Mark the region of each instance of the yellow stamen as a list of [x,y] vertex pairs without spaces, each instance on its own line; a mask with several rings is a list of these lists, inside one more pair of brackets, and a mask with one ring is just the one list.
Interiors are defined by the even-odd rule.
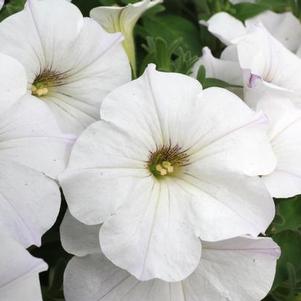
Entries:
[[33,95],[35,95],[39,97],[47,95],[49,91],[48,88],[42,85],[39,87],[38,87],[34,85],[32,85],[31,90]]
[[160,173],[161,176],[163,176],[167,175],[167,170],[163,168],[161,164],[157,164],[156,166],[156,170]]
[[174,171],[174,167],[172,165],[169,161],[164,161],[163,160],[162,165],[168,172],[168,173],[172,173]]
[[161,174],[159,175],[164,176],[166,175],[174,172],[174,168],[171,163],[167,161],[163,161],[162,164],[157,164],[156,166],[156,170]]

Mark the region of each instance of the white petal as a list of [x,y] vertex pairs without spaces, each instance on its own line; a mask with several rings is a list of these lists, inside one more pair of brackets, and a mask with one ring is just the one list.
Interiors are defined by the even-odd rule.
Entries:
[[236,238],[216,243],[206,244],[204,251],[204,256],[195,272],[182,282],[170,283],[155,279],[150,281],[141,282],[123,270],[115,266],[103,256],[94,254],[83,258],[73,257],[66,268],[64,279],[64,293],[67,301],[92,301],[96,300],[111,301],[167,301],[199,301],[201,295],[202,301],[222,300],[241,301],[259,301],[267,294],[271,287],[275,273],[276,261],[280,252],[279,247],[270,239],[262,238],[256,239]]
[[29,300],[34,301],[42,301],[38,273],[47,269],[47,265],[41,260],[33,257],[20,245],[5,234],[2,231],[0,235],[1,245],[0,253],[1,257],[0,266],[0,301],[6,301],[10,300],[19,301]]
[[207,26],[209,31],[218,38],[225,44],[230,45],[233,40],[237,38],[246,34],[246,29],[243,23],[229,14],[225,12],[219,12],[212,16],[207,22],[201,21],[200,23]]
[[276,169],[273,173],[264,177],[263,180],[266,186],[273,197],[280,198],[286,198],[294,196],[300,194],[301,180],[301,178],[299,174],[294,174],[293,172],[284,170],[280,170]]
[[193,230],[191,223],[188,219],[189,215],[189,203],[178,194],[179,189],[174,189],[174,185],[172,181],[159,183],[155,183],[149,178],[133,188],[131,193],[128,197],[128,200],[117,212],[102,225],[100,232],[100,244],[103,252],[111,261],[120,267],[127,270],[140,280],[148,280],[153,278],[157,278],[172,282],[182,280],[192,273],[198,264],[201,253],[201,245]]
[[275,172],[263,178],[269,190],[273,197],[283,198],[290,197],[301,193],[301,140],[300,136],[301,126],[301,110],[292,103],[289,99],[275,93],[270,95],[270,98],[266,98],[257,104],[257,108],[264,111],[270,120],[270,129],[269,133],[272,145],[278,162]]
[[[95,168],[108,169],[112,168],[129,169],[141,169],[145,167],[145,162],[148,158],[148,146],[146,137],[138,136],[135,131],[125,131],[117,127],[112,123],[104,121],[98,121],[85,130],[81,136],[77,140],[72,150],[71,157],[68,166],[69,169]],[[150,138],[151,143],[150,146],[154,145]]]
[[40,171],[48,175],[53,178],[56,178],[58,174],[64,170],[74,138],[69,136],[63,136],[51,114],[48,107],[43,103],[28,95],[22,98],[8,111],[2,114],[0,125],[1,130],[0,155],[0,160],[10,160]]
[[127,132],[133,132],[142,141],[147,141],[148,151],[155,151],[156,146],[167,145],[171,141],[184,147],[184,140],[187,139],[187,130],[191,127],[192,123],[190,117],[193,113],[198,103],[198,98],[202,93],[201,85],[198,81],[187,76],[181,74],[161,72],[156,71],[154,65],[149,65],[145,72],[140,78],[129,83],[117,89],[106,98],[101,109],[101,115],[102,119],[113,123],[122,129]]
[[299,88],[301,85],[301,60],[295,55],[287,49],[278,41],[267,32],[263,27],[257,26],[248,34],[243,37],[236,40],[239,60],[242,69],[249,71],[249,79],[247,79],[247,83],[252,86],[251,80],[253,75],[254,76],[261,78],[266,82],[271,83],[277,86],[301,93],[301,89]]
[[207,301],[215,300],[252,301],[257,301],[263,299],[267,294],[271,288],[275,274],[276,262],[280,254],[280,249],[271,239],[267,238],[250,239],[248,238],[235,238],[230,240],[213,243],[204,244],[204,248],[203,259],[194,274],[184,282],[184,287],[190,297],[188,300],[198,301],[198,296],[202,295],[202,300]]
[[87,224],[97,224],[101,223],[109,216],[126,200],[134,182],[148,176],[148,172],[145,166],[145,161],[149,153],[147,149],[139,148],[137,140],[130,133],[126,133],[106,122],[100,121],[90,126],[79,138],[73,149],[69,163],[68,169],[59,177],[60,183],[63,189],[71,214],[81,221]]
[[234,173],[228,172],[221,167],[216,169],[212,167],[212,163],[207,161],[198,163],[198,166],[190,166],[189,171],[185,171],[185,175],[177,181],[178,185],[191,197],[184,198],[190,203],[191,209],[194,214],[189,219],[194,225],[197,234],[204,240],[213,241],[234,237],[239,235],[248,234],[256,236],[260,233],[265,231],[273,219],[275,212],[274,204],[272,199],[261,180],[255,177],[248,177]]
[[90,16],[98,22],[106,31],[111,32],[120,32],[131,33],[136,23],[140,17],[145,11],[154,6],[158,4],[163,2],[163,0],[153,0],[155,1],[148,0],[144,0],[136,3],[132,4],[131,3],[124,7],[111,6],[107,7],[103,6],[97,7],[90,11]]
[[85,170],[71,171],[67,171],[59,177],[60,182],[70,211],[72,215],[82,222],[88,225],[95,225],[101,223],[117,210],[120,205],[128,198],[128,194],[134,182],[143,177],[141,173],[137,175],[137,179],[135,179],[135,171],[133,170],[112,169],[92,168],[88,168]]
[[135,44],[133,36],[133,31],[136,23],[143,13],[152,7],[158,4],[163,2],[163,0],[143,0],[133,4],[129,3],[126,7],[110,6],[106,7],[102,6],[94,8],[90,11],[90,16],[95,20],[108,32],[112,33],[117,32],[121,32],[124,38],[123,45],[133,69],[133,73],[136,74],[136,63],[135,48]]
[[260,14],[253,18],[246,20],[246,26],[248,27],[252,24],[262,23],[267,30],[279,41],[287,48],[293,52],[296,52],[299,47],[301,43],[301,25],[299,20],[290,12],[280,13],[276,13],[272,11],[267,11],[261,14]]
[[58,185],[55,182],[44,175],[22,165],[0,161],[0,175],[1,179],[0,186],[0,196],[1,200],[0,205],[0,221],[1,227],[7,230],[14,238],[22,243],[26,248],[34,244],[39,246],[41,243],[41,237],[54,223],[58,214],[60,206],[60,194]]
[[[1,22],[0,27],[0,51],[9,55],[17,59],[26,68],[27,76],[29,81],[34,79],[35,75],[39,73],[39,68],[41,64],[45,64],[45,60],[41,43],[34,24],[32,18],[30,11],[27,8],[26,10],[16,13],[5,19]],[[25,30],[26,34],[22,31]]]
[[[53,66],[58,66],[64,58],[68,60],[68,56],[65,55],[68,50],[70,50],[70,43],[74,42],[79,34],[83,25],[83,18],[81,12],[76,6],[71,4],[66,1],[56,0],[44,0],[42,1],[32,0],[27,2],[24,12],[24,14],[27,14],[27,18],[31,18],[34,29],[32,32],[37,34],[38,38],[34,46],[38,43],[40,43],[45,61],[45,65],[50,67]],[[24,34],[24,26],[22,31]],[[68,17],[68,22],[65,21]],[[19,35],[23,33],[20,32]]]
[[164,301],[168,300],[173,301],[184,301],[183,295],[180,284],[169,284],[160,280],[153,280],[141,282],[127,272],[115,266],[102,255],[95,254],[81,258],[73,257],[68,264],[65,271],[64,280],[64,294],[67,301],[93,301],[97,300],[108,301]]
[[9,108],[21,97],[26,94],[27,86],[27,80],[25,70],[23,66],[19,62],[12,58],[4,54],[0,54],[0,92],[1,90],[0,97],[0,113],[5,112]]
[[77,220],[70,214],[69,210],[67,210],[63,220],[60,227],[60,237],[62,245],[67,252],[79,256],[84,256],[89,254],[98,253],[100,252],[99,237],[99,233],[100,225],[87,226],[87,225],[81,223]]
[[233,85],[238,85],[243,86],[242,73],[238,62],[231,61],[220,59],[215,58],[212,54],[210,48],[204,47],[202,57],[196,62],[193,68],[193,76],[196,77],[199,67],[203,65],[206,70],[206,77],[218,79],[226,82]]
[[198,103],[193,107],[194,111],[190,114],[189,118],[191,123],[189,128],[185,128],[186,132],[186,141],[183,148],[188,150],[187,154],[190,154],[190,162],[194,162],[206,158],[214,158],[213,164],[221,166],[228,170],[235,170],[253,176],[267,174],[274,170],[276,162],[266,131],[268,123],[265,117],[261,114],[253,111],[235,95],[224,89],[216,88],[209,88],[204,91],[202,97],[198,98]]
[[236,62],[238,62],[238,56],[237,49],[236,45],[229,45],[222,51],[221,55],[221,59],[224,60]]

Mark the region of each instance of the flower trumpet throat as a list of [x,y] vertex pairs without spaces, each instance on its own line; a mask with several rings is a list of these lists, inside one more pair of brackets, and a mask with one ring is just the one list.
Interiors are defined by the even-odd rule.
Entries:
[[67,74],[49,70],[46,69],[38,75],[36,77],[31,87],[32,96],[33,95],[39,97],[47,96],[51,90],[51,89],[62,85],[66,82]]
[[174,175],[176,173],[181,169],[181,167],[185,166],[189,163],[188,156],[185,151],[182,151],[180,147],[176,145],[177,146],[164,146],[160,148],[157,148],[155,152],[151,152],[147,165],[149,170],[155,177],[159,178],[161,177]]

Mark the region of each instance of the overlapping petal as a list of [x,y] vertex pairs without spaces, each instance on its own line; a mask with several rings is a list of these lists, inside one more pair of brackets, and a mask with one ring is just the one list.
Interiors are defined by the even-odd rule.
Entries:
[[291,197],[301,193],[301,159],[300,155],[301,151],[301,143],[299,134],[301,129],[301,112],[299,107],[292,103],[289,97],[285,97],[276,93],[273,91],[275,93],[269,93],[270,97],[265,98],[257,104],[257,108],[264,111],[270,120],[270,124],[269,135],[273,149],[277,158],[277,165],[276,170],[272,173],[263,177],[265,183],[273,197],[284,198]]
[[49,112],[48,106],[41,102],[37,101],[31,95],[26,95],[21,98],[8,110],[1,113],[0,127],[1,131],[0,136],[0,160],[6,160],[13,161],[37,170],[53,178],[63,171],[67,163],[71,147],[75,140],[75,137],[70,135],[62,135],[53,116]]
[[254,24],[262,23],[267,30],[279,41],[288,49],[293,52],[296,53],[301,44],[301,24],[299,20],[290,12],[278,13],[271,11],[266,11],[252,18],[245,21],[246,27],[250,27],[253,23]]
[[193,68],[193,72],[192,76],[195,77],[197,76],[197,73],[200,66],[204,66],[206,70],[206,77],[211,78],[219,79],[224,81],[232,85],[237,85],[242,86],[243,82],[241,69],[237,60],[235,61],[227,59],[218,59],[213,56],[209,48],[205,47],[202,51],[202,56],[195,64]]
[[256,76],[262,79],[266,82],[285,89],[296,92],[300,94],[300,81],[301,59],[287,49],[262,27],[255,27],[253,31],[243,37],[236,40],[239,60],[241,68],[250,72],[250,76]]
[[83,256],[95,253],[99,253],[100,247],[98,238],[99,236],[100,225],[86,225],[80,222],[76,219],[70,214],[69,210],[67,210],[64,217],[60,227],[60,237],[62,245],[66,251],[77,256]]
[[41,237],[54,223],[58,214],[60,206],[60,193],[57,184],[51,179],[34,170],[16,163],[4,161],[0,160],[0,209],[0,221],[1,229],[5,229],[15,239],[20,242],[26,247],[33,245],[41,245]]
[[201,298],[205,301],[229,299],[235,301],[245,300],[250,301],[259,301],[267,294],[271,287],[275,273],[276,261],[279,256],[279,247],[270,239],[265,238],[253,239],[242,237],[215,243],[204,243],[203,256],[197,269],[191,276],[180,282],[169,283],[156,279],[144,282],[140,282],[125,271],[115,266],[102,255],[94,254],[81,258],[75,257],[70,261],[65,272],[64,281],[64,288],[66,300],[77,301],[81,300],[92,301],[98,300],[111,301],[136,301],[141,300],[150,301],[154,300],[159,301],[169,300],[174,301],[197,301]]
[[41,301],[42,298],[38,274],[47,269],[47,265],[40,259],[32,257],[22,246],[12,239],[6,234],[1,231],[0,236],[1,244],[1,248],[0,252],[1,256],[0,267],[0,300],[5,301],[9,300],[20,301],[28,300],[35,301]]
[[41,102],[37,102],[35,98],[27,94],[27,80],[25,71],[21,64],[10,57],[0,54],[1,73],[0,102],[0,163],[1,167],[0,178],[0,195],[1,201],[0,222],[2,230],[7,232],[16,240],[26,247],[41,244],[41,237],[55,222],[60,206],[60,193],[58,185],[55,180],[65,167],[70,153],[70,149],[75,137],[63,135],[54,118],[49,112],[47,105]]

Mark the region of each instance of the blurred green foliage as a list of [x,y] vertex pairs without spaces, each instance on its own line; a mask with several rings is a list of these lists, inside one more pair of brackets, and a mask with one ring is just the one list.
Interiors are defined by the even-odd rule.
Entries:
[[[198,20],[207,19],[215,13],[221,11],[225,11],[242,20],[252,17],[266,10],[273,10],[277,12],[292,11],[297,17],[301,19],[301,0],[258,0],[256,4],[244,3],[233,5],[227,0],[165,0],[163,5],[158,5],[147,12],[140,20],[135,29],[135,36],[139,74],[143,73],[147,64],[152,63],[156,64],[159,70],[177,72],[189,74],[194,63],[200,54],[203,47],[208,46],[215,55],[219,55],[224,46],[208,32],[206,28],[199,25]],[[274,221],[267,232],[281,247],[282,254],[277,266],[277,271],[274,284],[270,293],[264,301],[301,301],[301,196],[282,200],[275,200],[277,213]],[[59,237],[59,226],[67,206],[63,200],[61,212],[55,225],[43,236],[43,244],[41,248],[29,249],[34,256],[43,258],[49,264],[49,271],[41,274],[41,280],[44,300],[51,301],[64,301],[62,288],[63,272],[70,257],[62,248]],[[74,4],[78,6],[84,15],[88,17],[90,9],[102,5],[124,5],[138,1],[124,0],[73,0]],[[0,21],[23,8],[25,0],[9,0],[0,12]],[[227,88],[231,88],[228,83],[212,78],[207,78],[205,69],[201,67],[199,71],[198,78],[204,87],[217,86]]]

